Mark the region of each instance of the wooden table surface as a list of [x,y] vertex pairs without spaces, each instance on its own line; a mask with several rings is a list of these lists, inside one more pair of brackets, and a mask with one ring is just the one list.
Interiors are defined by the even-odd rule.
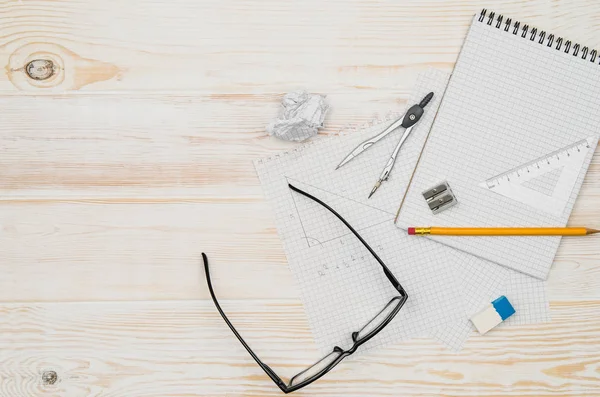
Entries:
[[[0,81],[0,397],[64,396],[145,397],[180,396],[273,396],[281,394],[234,338],[210,302],[199,257],[203,250],[211,257],[215,286],[232,321],[266,362],[283,375],[291,376],[318,357],[299,296],[251,160],[294,146],[267,136],[265,126],[276,113],[283,94],[298,87],[327,95],[332,108],[322,134],[334,134],[346,126],[364,123],[387,111],[403,109],[417,74],[429,66],[451,71],[472,16],[485,7],[600,49],[600,3],[596,0],[517,1],[425,0],[317,0],[293,1],[271,0],[88,0],[14,0],[0,2],[0,59],[6,67]],[[414,340],[344,363],[317,383],[295,394],[308,396],[600,396],[600,237],[564,240],[548,281],[553,323],[500,329],[485,338],[471,339],[461,353],[453,354],[431,340]],[[600,153],[596,153],[570,222],[600,228]],[[49,80],[32,80],[23,68],[33,58],[54,62]]]

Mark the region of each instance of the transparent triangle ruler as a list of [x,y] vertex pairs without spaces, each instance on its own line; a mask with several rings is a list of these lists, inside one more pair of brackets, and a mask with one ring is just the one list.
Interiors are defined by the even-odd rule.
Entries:
[[[491,178],[479,184],[479,186],[501,195],[512,199],[540,210],[558,216],[562,215],[568,203],[589,152],[594,150],[595,138],[590,137],[563,148],[511,170]],[[532,189],[528,183],[554,172],[560,172],[552,191],[543,193],[537,190]]]

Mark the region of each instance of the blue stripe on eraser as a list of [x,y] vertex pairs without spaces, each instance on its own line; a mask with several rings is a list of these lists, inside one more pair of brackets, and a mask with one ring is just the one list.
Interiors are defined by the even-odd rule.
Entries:
[[515,313],[515,310],[509,301],[505,296],[501,296],[491,303],[498,314],[499,314],[503,321]]

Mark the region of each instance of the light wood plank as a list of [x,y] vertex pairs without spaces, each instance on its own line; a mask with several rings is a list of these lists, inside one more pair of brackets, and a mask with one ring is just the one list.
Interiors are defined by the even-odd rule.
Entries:
[[273,224],[265,221],[272,217],[269,208],[261,203],[229,203],[212,200],[198,203],[179,203],[115,204],[98,202],[93,204],[70,203],[0,205],[1,226],[0,249],[3,258],[0,262],[0,301],[46,301],[160,299],[196,299],[198,290],[207,297],[200,253],[204,251],[209,255],[215,280],[228,298],[277,297],[298,297],[298,292],[294,285]]
[[[0,158],[0,196],[1,200],[27,198],[70,198],[161,197],[187,198],[210,197],[263,197],[252,163],[255,159],[297,147],[297,143],[284,142],[268,136],[264,127],[276,115],[280,100],[279,96],[260,96],[250,99],[213,99],[209,97],[128,97],[78,97],[0,98],[4,114],[0,121],[0,144],[3,154]],[[329,98],[333,110],[323,134],[334,134],[349,126],[359,126],[378,117],[384,117],[387,110],[400,111],[405,107],[406,94],[380,98],[336,95]],[[599,210],[588,197],[600,197],[600,158],[598,149],[586,179],[577,210],[594,219]]]
[[[474,0],[449,1],[441,0],[370,1],[356,0],[339,0],[309,3],[281,2],[277,0],[261,1],[259,6],[252,0],[213,0],[200,2],[192,0],[158,1],[150,2],[139,0],[124,2],[113,0],[100,2],[27,0],[3,2],[0,9],[0,63],[9,66],[8,74],[0,76],[0,91],[39,94],[53,91],[194,90],[223,93],[282,92],[301,86],[313,91],[334,92],[358,90],[378,90],[411,82],[424,66],[433,65],[450,70],[462,43],[471,16],[490,3]],[[599,47],[600,5],[594,0],[587,0],[553,3],[542,0],[503,2],[494,5],[496,11],[515,17],[593,47]],[[18,69],[35,53],[61,58],[64,64],[65,78],[45,88],[31,85]]]
[[[161,299],[196,299],[198,290],[202,291],[201,297],[207,298],[200,255],[204,250],[210,256],[215,281],[228,299],[255,298],[295,298],[299,295],[278,237],[270,206],[262,201],[203,199],[192,202],[142,202],[132,198],[130,203],[116,203],[99,200],[92,202],[0,202],[0,251],[2,255],[0,266],[0,301],[146,300]],[[583,238],[564,239],[550,276],[549,286],[551,299],[600,299],[600,267],[598,263],[599,235]]]
[[[121,98],[107,97],[83,97],[5,98],[0,100],[4,109],[4,116],[0,122],[0,143],[4,154],[0,159],[0,192],[3,200],[17,198],[157,197],[192,197],[239,196],[262,197],[252,160],[299,145],[268,137],[264,127],[277,113],[281,97],[273,95],[246,99],[179,96],[163,97],[154,96]],[[381,98],[335,96],[329,99],[334,109],[328,119],[325,134],[337,133],[347,125],[360,125],[376,117],[375,108],[402,111],[406,97],[402,96]],[[363,111],[355,115],[351,103],[355,99]]]
[[[0,309],[0,394],[13,397],[58,396],[254,396],[280,395],[279,391],[254,363],[227,328],[209,301],[171,302],[45,304],[4,304]],[[555,302],[552,306],[554,321],[548,324],[497,329],[485,337],[472,337],[463,353],[455,354],[428,340],[416,340],[345,362],[323,379],[298,395],[330,396],[399,395],[448,396],[600,396],[600,340],[596,337],[600,331],[599,302]],[[226,301],[223,306],[248,342],[265,361],[283,376],[291,376],[320,357],[314,348],[301,305],[293,301],[245,301]],[[46,370],[56,370],[60,381],[53,385],[43,385],[39,375]]]

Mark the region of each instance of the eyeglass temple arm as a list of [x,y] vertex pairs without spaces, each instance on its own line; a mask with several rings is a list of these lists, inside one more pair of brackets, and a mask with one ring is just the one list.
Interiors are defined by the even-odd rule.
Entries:
[[406,293],[399,282],[375,252],[368,244],[354,229],[347,221],[332,208],[328,205],[319,199],[305,192],[290,184],[288,184],[289,188],[296,192],[301,194],[315,201],[320,204],[327,209],[337,217],[340,221],[344,223],[347,228],[351,231],[375,258],[382,268],[384,273],[395,289],[403,295],[406,295]]
[[220,306],[213,290],[208,264],[208,259],[205,253],[202,253],[207,283],[211,297],[218,311],[228,326],[236,337],[255,361],[284,393],[288,393],[288,387],[282,380],[269,366],[262,362],[249,346],[247,344],[229,320]]

